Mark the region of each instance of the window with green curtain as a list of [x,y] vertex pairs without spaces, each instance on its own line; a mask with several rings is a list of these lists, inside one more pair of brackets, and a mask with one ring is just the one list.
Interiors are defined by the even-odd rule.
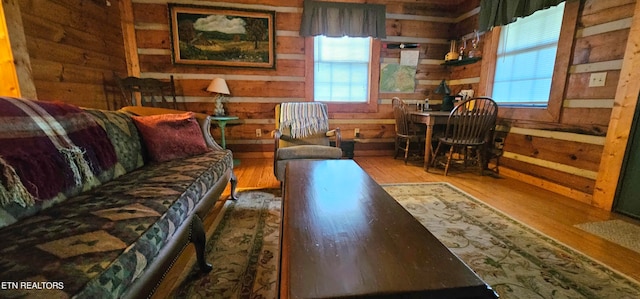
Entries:
[[320,36],[315,36],[314,41],[314,98],[316,101],[333,102],[367,102],[368,98],[369,82],[368,78],[371,47],[371,42],[370,38],[359,38],[347,37],[335,38]]
[[566,0],[481,0],[480,4],[479,21],[479,30],[484,31],[488,30],[495,26],[500,26],[509,24],[516,21],[517,18],[524,17],[531,15],[537,11],[558,5]]
[[354,3],[330,2],[305,0],[303,9],[300,36],[313,36],[313,67],[314,71],[313,94],[315,101],[357,104],[366,104],[377,103],[376,99],[369,98],[374,93],[370,91],[371,87],[372,50],[373,38],[386,38],[386,9],[385,5]]
[[548,9],[539,11],[527,17],[519,19],[501,29],[497,55],[492,97],[495,101],[503,105],[524,106],[545,107],[548,103],[555,63],[558,44],[564,9],[564,2],[559,5]]
[[384,5],[372,4],[348,3],[316,1],[305,0],[304,2],[302,19],[300,33],[301,36],[314,36],[321,35],[333,37],[340,37],[344,36],[355,37],[361,37],[386,38],[386,9]]

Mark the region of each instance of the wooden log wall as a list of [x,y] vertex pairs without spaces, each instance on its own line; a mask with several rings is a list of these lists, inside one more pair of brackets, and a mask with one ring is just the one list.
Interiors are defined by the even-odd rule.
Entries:
[[[141,76],[166,80],[173,74],[182,107],[187,110],[212,112],[211,95],[204,90],[212,78],[221,77],[226,79],[232,94],[225,106],[229,114],[240,116],[239,123],[227,127],[227,143],[237,156],[271,157],[273,144],[270,134],[274,127],[273,113],[276,103],[305,100],[305,41],[298,35],[303,1],[271,0],[267,1],[241,0],[231,2],[182,0],[178,3],[276,11],[276,69],[258,69],[176,65],[172,64],[167,0],[53,0],[9,1],[5,2],[12,12],[19,10],[21,18],[17,21],[14,14],[7,16],[9,31],[22,30],[24,52],[14,50],[14,56],[24,56],[31,65],[18,74],[22,89],[21,74],[30,75],[39,99],[63,101],[87,107],[108,108],[105,87],[114,72],[123,77],[134,68]],[[505,119],[511,129],[502,161],[503,173],[561,193],[585,202],[591,201],[620,74],[627,39],[636,0],[581,0],[577,30],[575,35],[570,67],[559,122],[536,122]],[[344,0],[350,2],[386,4],[387,10],[387,38],[383,40],[380,61],[384,63],[398,63],[401,50],[384,48],[387,43],[418,43],[420,56],[416,78],[416,88],[414,93],[379,93],[377,112],[363,113],[330,113],[332,127],[341,127],[345,139],[353,138],[355,128],[359,128],[363,142],[356,144],[356,155],[391,155],[394,132],[394,123],[391,111],[391,97],[398,96],[413,104],[428,97],[436,104],[442,98],[432,93],[442,79],[446,79],[454,92],[470,88],[477,90],[484,61],[462,66],[442,66],[444,55],[449,51],[449,39],[471,38],[478,22],[479,0],[416,3],[410,0],[385,1]],[[607,72],[606,82],[604,87],[588,87],[589,75],[595,72]],[[121,15],[133,15],[133,35],[123,35]],[[136,66],[127,65],[126,53],[137,54]],[[483,42],[492,32],[487,32],[480,38]],[[214,135],[219,138],[219,130],[214,130]]]
[[[564,94],[560,120],[554,123],[523,121],[516,119],[501,119],[512,127],[505,145],[505,154],[501,161],[504,171],[500,172],[558,192],[587,203],[591,203],[612,109],[630,27],[636,0],[615,0],[609,1],[583,0],[580,4],[580,10],[567,83],[564,87]],[[450,67],[449,74],[454,90],[460,89],[461,82],[468,83],[476,90],[475,82],[480,80],[482,61],[472,65]],[[458,37],[468,34],[477,27],[477,15],[457,24],[456,31]],[[606,81],[604,87],[588,87],[589,75],[596,72],[606,72]]]
[[[233,150],[235,155],[242,157],[260,156],[270,157],[273,153],[273,141],[269,133],[274,129],[274,109],[276,104],[289,101],[305,101],[305,59],[306,51],[304,38],[299,35],[303,1],[278,0],[264,1],[244,0],[223,2],[215,1],[180,1],[180,3],[246,9],[268,10],[276,12],[276,69],[257,69],[176,65],[172,64],[167,0],[133,0],[132,8],[134,17],[136,42],[141,76],[166,80],[173,74],[180,100],[188,110],[211,113],[214,109],[210,94],[204,90],[209,82],[216,77],[222,77],[227,81],[231,94],[224,106],[228,114],[240,116],[240,120],[237,125],[226,126],[226,138],[228,147]],[[411,103],[430,97],[438,99],[431,94],[442,79],[446,79],[447,71],[441,64],[449,46],[448,40],[457,21],[459,5],[455,0],[445,4],[419,4],[414,1],[348,1],[353,2],[385,4],[387,9],[386,31],[388,37],[382,41],[381,63],[399,63],[400,50],[384,48],[385,43],[419,43],[420,58],[416,78],[416,88],[414,93],[379,93],[377,112],[363,113],[343,113],[330,111],[331,127],[340,127],[346,140],[354,137],[354,129],[359,128],[361,138],[364,142],[356,144],[356,155],[391,155],[393,150],[394,122],[391,107],[391,98],[397,96]],[[219,137],[219,131],[214,129],[214,137]],[[257,138],[256,129],[262,135]]]
[[38,99],[48,101],[62,101],[80,106],[107,109],[107,93],[105,93],[105,81],[110,81],[114,72],[127,73],[127,67],[125,58],[118,0],[32,0],[30,1],[19,1],[19,9],[23,28],[13,28],[13,30],[23,30],[31,66],[29,70],[30,79],[35,87]]

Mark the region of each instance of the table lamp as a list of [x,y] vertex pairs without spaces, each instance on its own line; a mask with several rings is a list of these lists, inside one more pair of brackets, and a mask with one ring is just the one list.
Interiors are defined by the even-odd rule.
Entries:
[[451,91],[449,87],[447,85],[444,79],[443,79],[440,84],[433,93],[438,94],[444,94],[443,98],[443,102],[441,108],[442,111],[450,111],[453,109],[454,105],[453,103],[454,97],[450,95]]
[[227,85],[225,80],[221,78],[214,78],[207,88],[206,90],[210,92],[215,93],[215,99],[216,103],[214,112],[216,116],[223,116],[225,113],[224,108],[222,102],[224,98],[224,95],[229,95],[230,93]]

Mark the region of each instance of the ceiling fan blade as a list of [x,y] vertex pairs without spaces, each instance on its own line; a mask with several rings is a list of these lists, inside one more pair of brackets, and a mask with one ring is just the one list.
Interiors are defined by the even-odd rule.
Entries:
[[401,49],[402,47],[402,45],[404,45],[405,50],[406,49],[411,48],[418,48],[419,46],[419,44],[415,43],[407,43],[407,44],[401,44]]

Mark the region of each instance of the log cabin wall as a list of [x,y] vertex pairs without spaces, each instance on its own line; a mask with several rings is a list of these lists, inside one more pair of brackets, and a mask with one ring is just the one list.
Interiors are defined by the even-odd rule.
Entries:
[[[636,1],[632,0],[599,1],[594,0],[583,0],[581,3],[567,83],[564,87],[564,97],[559,121],[554,123],[536,122],[526,122],[515,119],[501,119],[512,127],[506,141],[504,156],[501,160],[503,174],[515,177],[555,191],[584,202],[591,203],[595,184],[610,118],[630,27]],[[453,91],[470,87],[478,91],[476,83],[480,81],[482,61],[470,65],[449,67],[449,76]],[[464,21],[458,23],[455,32],[458,38],[470,34],[477,26],[478,15],[476,14]],[[603,87],[588,87],[590,74],[598,72],[606,72],[606,81]],[[490,31],[480,39],[487,40]]]
[[[23,28],[11,28],[15,30],[24,30],[26,45],[31,66],[29,70],[38,99],[48,101],[61,101],[85,107],[107,109],[107,95],[105,91],[105,81],[111,80],[113,72],[128,72],[124,51],[119,5],[117,0],[31,0],[29,1],[18,1]],[[21,55],[25,51],[21,51],[14,54]]]
[[[240,124],[227,127],[227,143],[237,156],[271,157],[273,145],[270,133],[273,128],[273,111],[276,103],[304,100],[305,54],[304,39],[298,35],[303,0],[290,1],[280,0],[261,1],[245,0],[230,2],[204,1],[183,1],[179,3],[276,11],[276,69],[253,69],[172,65],[167,0],[112,0],[110,6],[103,0],[5,1],[5,8],[19,6],[26,51],[14,52],[15,57],[28,52],[32,67],[28,69],[40,100],[58,100],[87,107],[106,108],[105,80],[109,80],[113,72],[123,76],[132,70],[127,68],[126,53],[138,53],[140,76],[165,79],[174,74],[182,108],[197,111],[212,112],[211,95],[204,90],[210,80],[219,76],[227,79],[232,95],[226,105],[227,113],[241,117]],[[559,122],[549,123],[506,120],[511,126],[502,163],[502,174],[512,176],[586,202],[591,200],[614,100],[635,2],[631,0],[581,0],[578,27],[574,39],[574,48]],[[356,155],[391,155],[394,132],[390,100],[394,95],[414,103],[428,97],[436,102],[442,98],[431,93],[442,79],[447,79],[454,92],[464,88],[478,89],[483,61],[463,66],[442,66],[443,58],[449,48],[449,39],[470,37],[477,24],[479,0],[465,1],[451,1],[447,4],[419,4],[412,1],[389,1],[373,0],[366,3],[387,4],[387,38],[381,43],[419,43],[420,59],[416,76],[416,89],[414,93],[379,93],[377,113],[331,113],[331,126],[342,128],[344,139],[353,138],[355,128],[359,128],[364,142],[356,144]],[[119,5],[128,4],[134,19],[134,40],[123,41]],[[605,87],[588,87],[589,75],[594,72],[608,72]],[[400,49],[381,49],[381,62],[399,62]],[[11,22],[14,16],[8,13],[8,26],[21,22]],[[219,130],[213,130],[214,135],[219,138]],[[489,32],[480,38],[486,41]],[[256,130],[261,132],[261,137],[256,137]]]
[[[227,146],[239,157],[270,157],[273,153],[273,141],[270,134],[274,127],[274,109],[276,104],[289,101],[305,101],[305,39],[299,35],[303,1],[279,0],[264,1],[242,0],[225,2],[215,1],[184,1],[179,3],[219,7],[275,11],[276,69],[267,69],[177,65],[172,63],[167,0],[132,0],[132,6],[138,57],[140,65],[140,76],[165,80],[174,75],[178,96],[185,109],[201,112],[213,113],[212,95],[204,90],[213,78],[222,77],[227,81],[231,94],[224,106],[228,114],[240,116],[239,124],[226,127]],[[385,43],[419,43],[420,58],[416,78],[416,88],[414,93],[379,93],[377,112],[365,113],[339,113],[330,111],[330,127],[341,127],[344,139],[353,139],[355,128],[359,128],[362,142],[355,145],[356,155],[391,155],[393,150],[394,122],[391,106],[391,97],[397,96],[412,103],[430,96],[441,80],[447,77],[446,69],[440,64],[449,47],[448,40],[452,35],[451,31],[459,15],[457,1],[451,1],[445,5],[437,4],[419,4],[414,1],[390,1],[374,0],[365,3],[385,4],[387,11],[386,31],[388,37],[382,42],[381,63],[399,63],[400,49],[385,49]],[[219,137],[219,130],[213,130],[214,137]],[[257,138],[256,129],[262,135]]]

